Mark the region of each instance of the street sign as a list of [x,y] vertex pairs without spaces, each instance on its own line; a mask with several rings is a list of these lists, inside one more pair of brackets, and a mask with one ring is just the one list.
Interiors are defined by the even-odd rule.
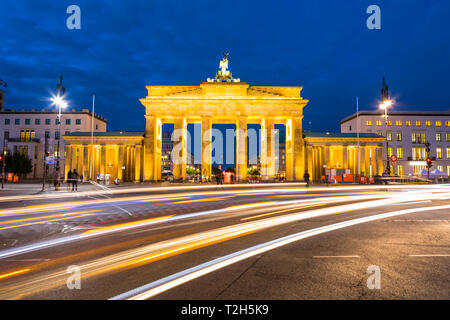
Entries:
[[55,162],[55,157],[52,155],[45,157],[45,163],[48,164],[54,164]]
[[396,162],[397,160],[397,156],[395,155],[391,155],[390,159],[391,159],[392,162]]

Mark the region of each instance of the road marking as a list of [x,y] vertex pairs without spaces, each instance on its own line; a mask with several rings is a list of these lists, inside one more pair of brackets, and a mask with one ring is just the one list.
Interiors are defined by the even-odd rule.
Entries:
[[226,267],[246,259],[306,238],[344,228],[389,217],[411,213],[435,210],[449,209],[450,205],[439,206],[409,209],[373,215],[372,216],[355,219],[308,230],[293,234],[267,242],[232,253],[179,272],[131,290],[111,298],[111,300],[120,300],[124,299],[135,300],[144,300],[198,278],[215,271]]
[[418,255],[408,255],[411,257],[450,257],[450,254],[420,254]]
[[360,256],[358,255],[343,255],[339,256],[313,256],[313,258],[360,258]]

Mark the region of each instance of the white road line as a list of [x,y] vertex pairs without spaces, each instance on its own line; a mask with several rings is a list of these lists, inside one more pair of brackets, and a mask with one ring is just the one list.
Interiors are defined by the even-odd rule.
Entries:
[[409,257],[450,257],[450,254],[421,254],[419,255],[409,255]]
[[369,222],[389,217],[402,215],[411,213],[436,210],[449,209],[450,205],[419,208],[415,208],[385,213],[351,220],[325,226],[293,234],[226,255],[163,278],[111,298],[111,300],[121,300],[125,299],[134,300],[144,300],[152,297],[178,286],[205,275],[233,264],[268,251],[281,247],[300,240],[324,233],[363,223]]
[[317,259],[322,258],[360,258],[360,256],[358,255],[342,255],[340,256],[313,256],[313,258],[319,258]]

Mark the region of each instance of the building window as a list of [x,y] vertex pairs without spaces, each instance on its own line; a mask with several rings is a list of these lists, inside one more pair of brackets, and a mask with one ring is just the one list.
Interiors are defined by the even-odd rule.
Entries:
[[96,123],[95,128],[97,131],[98,129],[98,125]]
[[59,131],[55,131],[55,139],[58,140],[59,140]]
[[441,140],[441,133],[436,133],[436,141],[440,142]]
[[[81,119],[76,119],[76,125],[81,125]],[[351,130],[351,125],[350,127],[350,132]]]
[[426,142],[426,134],[424,133],[412,133],[412,143],[415,144],[421,144]]
[[403,176],[403,171],[404,173],[403,169],[403,165],[398,165],[398,174],[399,176]]
[[399,159],[403,159],[403,151],[402,147],[397,147],[397,158]]
[[36,125],[40,125],[40,119],[35,119],[35,123]]
[[450,159],[450,149],[448,146],[446,149],[446,153],[447,159]]
[[372,126],[372,121],[370,120],[366,120],[366,126]]
[[10,119],[5,119],[5,125],[9,125],[10,123]]
[[20,119],[15,119],[15,125],[20,125]]
[[4,131],[4,138],[5,140],[9,139],[9,131]]
[[45,119],[45,123],[46,125],[50,125],[51,123],[51,119]]
[[417,120],[415,124],[417,128],[418,127],[421,127],[422,122],[419,120]]
[[437,147],[436,150],[436,158],[438,159],[442,159],[442,149],[441,147]]
[[70,125],[71,123],[71,119],[66,119],[65,123],[67,124],[65,125]]
[[446,123],[446,127],[450,127],[450,120],[447,120]]
[[55,124],[58,125],[60,124],[60,122],[58,118],[55,119]]
[[431,127],[431,121],[426,121],[425,123],[426,127]]
[[393,153],[393,151],[392,147],[389,147],[388,150],[388,156],[391,157]]
[[436,127],[441,127],[442,123],[441,121],[436,121],[435,123]]
[[50,138],[50,131],[45,131],[45,138]]
[[450,140],[450,133],[446,133],[446,141],[449,142]]
[[22,130],[20,132],[20,140],[21,142],[25,141],[25,132],[26,131]]
[[415,160],[425,160],[426,158],[426,152],[425,148],[412,148],[412,159]]
[[30,140],[33,141],[35,137],[35,131],[33,130],[31,130],[30,136]]
[[380,120],[376,120],[376,126],[382,126],[382,121]]
[[25,125],[30,125],[31,121],[30,119],[25,119]]
[[397,120],[396,122],[396,126],[401,127],[402,125],[402,121],[401,120]]
[[387,132],[387,139],[388,141],[392,141],[392,132]]
[[411,120],[407,120],[406,122],[406,126],[409,127],[411,127],[412,123]]
[[438,165],[437,168],[439,171],[443,172],[444,169],[442,165]]
[[383,135],[382,131],[378,131],[377,133],[380,137],[381,136]]
[[392,126],[392,122],[393,121],[389,120],[385,123],[387,123],[387,126]]
[[396,135],[396,140],[398,141],[402,141],[402,133],[401,132],[397,132]]

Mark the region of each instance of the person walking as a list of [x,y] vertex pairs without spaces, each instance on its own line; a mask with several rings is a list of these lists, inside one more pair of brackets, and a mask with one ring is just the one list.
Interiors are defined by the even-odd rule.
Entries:
[[309,180],[310,176],[308,172],[309,171],[305,171],[304,176],[304,180],[306,183],[306,187],[309,187]]
[[77,172],[76,169],[74,169],[72,175],[72,191],[77,191],[77,189],[78,177],[79,177]]
[[69,172],[67,174],[67,181],[66,179],[67,185],[67,190],[70,191],[70,189],[72,181],[72,172],[70,169]]

